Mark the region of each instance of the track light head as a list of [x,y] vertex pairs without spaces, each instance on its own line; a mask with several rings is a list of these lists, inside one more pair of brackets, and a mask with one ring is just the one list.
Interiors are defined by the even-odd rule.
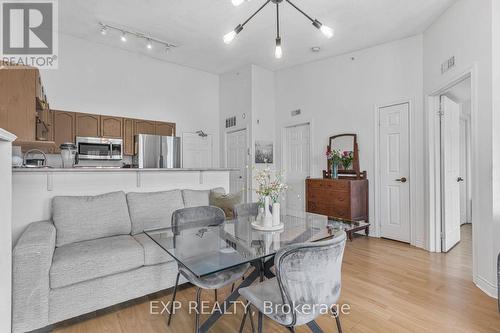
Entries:
[[153,48],[152,42],[149,38],[147,41],[146,47],[149,51],[150,50]]
[[126,42],[127,40],[126,33],[124,32],[122,32],[122,34],[120,38],[122,42]]
[[107,27],[105,25],[101,25],[100,33],[103,35],[106,35],[107,33]]

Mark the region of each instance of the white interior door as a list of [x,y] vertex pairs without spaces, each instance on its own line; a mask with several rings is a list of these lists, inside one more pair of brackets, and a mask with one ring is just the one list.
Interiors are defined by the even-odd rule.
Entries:
[[226,142],[226,152],[227,150],[226,159],[228,168],[238,168],[237,172],[231,172],[230,179],[230,192],[233,193],[243,192],[243,198],[244,202],[247,202],[247,168],[248,163],[247,134],[247,130],[241,130],[236,132],[227,133]]
[[379,152],[380,180],[380,204],[381,236],[387,238],[405,242],[410,242],[410,221],[409,162],[409,104],[405,103],[386,107],[379,108]]
[[286,194],[285,207],[285,214],[295,216],[301,216],[305,210],[305,181],[306,177],[310,176],[310,124],[303,124],[298,126],[288,127],[285,130],[284,155],[284,164],[283,168],[285,173],[287,183],[289,187]]
[[441,173],[442,185],[441,191],[442,195],[442,251],[447,252],[460,241],[460,138],[460,106],[444,95],[441,98],[442,107],[441,128],[441,147],[442,151],[441,158],[442,163],[441,167],[442,171]]
[[209,134],[206,136],[201,136],[196,133],[183,133],[182,141],[183,149],[183,168],[209,168],[213,167],[213,135]]

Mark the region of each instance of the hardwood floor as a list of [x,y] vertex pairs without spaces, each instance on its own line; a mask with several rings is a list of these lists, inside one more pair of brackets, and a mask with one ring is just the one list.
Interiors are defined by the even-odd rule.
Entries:
[[[402,243],[387,240],[361,237],[347,244],[343,266],[341,303],[351,304],[351,314],[341,316],[343,332],[500,332],[500,315],[497,309],[496,301],[480,291],[472,282],[471,263],[471,225],[464,225],[462,229],[462,241],[448,254],[429,253]],[[193,330],[194,319],[188,315],[186,308],[176,314],[170,327],[166,327],[165,318],[160,315],[149,315],[149,300],[113,311],[108,311],[95,317],[78,323],[60,325],[53,331],[61,333],[102,332],[114,333],[137,332],[189,332]],[[225,315],[213,328],[211,332],[237,332],[241,318],[241,312],[236,315]],[[336,332],[335,320],[327,315],[318,319],[318,323],[325,332]],[[195,288],[185,288],[178,293],[178,298],[185,304],[195,299]],[[286,332],[288,331],[273,324],[270,320],[265,320],[264,332]],[[153,299],[166,301],[170,300],[170,291]],[[213,292],[203,294],[205,300],[213,300]],[[229,290],[219,291],[219,299],[223,299]],[[305,326],[297,328],[297,332],[310,332]],[[251,332],[248,320],[245,332]]]

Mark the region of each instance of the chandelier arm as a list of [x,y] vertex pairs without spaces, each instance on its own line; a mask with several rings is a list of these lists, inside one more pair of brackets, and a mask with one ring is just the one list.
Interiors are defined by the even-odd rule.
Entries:
[[315,19],[314,19],[302,10],[289,0],[284,0],[287,2],[293,7],[307,18],[312,22],[314,23],[315,21]]
[[276,8],[277,24],[277,37],[280,38],[280,30],[279,13],[279,3],[276,3]]
[[270,0],[268,0],[255,12],[245,21],[241,24],[241,27],[243,27],[256,15],[270,2],[272,1]]

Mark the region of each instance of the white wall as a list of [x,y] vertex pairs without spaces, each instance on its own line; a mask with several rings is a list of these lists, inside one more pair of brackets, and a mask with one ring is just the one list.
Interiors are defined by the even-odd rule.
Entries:
[[[472,132],[477,134],[476,138],[472,140],[472,146],[473,226],[475,242],[474,281],[482,289],[492,296],[495,292],[495,262],[493,254],[493,238],[498,239],[498,233],[494,233],[492,221],[493,204],[492,169],[492,154],[494,150],[492,134],[492,6],[492,0],[460,0],[444,13],[424,34],[424,93],[427,95],[439,89],[475,65],[477,69],[477,114],[472,116]],[[454,54],[457,67],[442,75],[440,71],[440,64]],[[500,246],[498,240],[496,251]]]
[[[270,141],[274,142],[275,134],[275,81],[274,72],[267,70],[255,65],[249,65],[242,68],[221,75],[220,84],[220,101],[221,109],[220,114],[221,152],[221,165],[225,166],[225,139],[226,133],[245,128],[248,130],[248,147],[250,151],[250,156],[248,156],[248,172],[247,176],[252,180],[247,181],[252,188],[256,188],[252,176],[252,169],[263,167],[263,164],[255,164],[254,158],[255,154],[255,141]],[[225,119],[232,116],[236,116],[237,121],[236,126],[228,129],[225,128]],[[257,200],[256,194],[252,192],[252,201]]]
[[219,77],[216,75],[161,61],[138,54],[61,34],[59,40],[59,69],[42,71],[42,77],[51,108],[74,111],[175,122],[177,126],[177,135],[181,137],[183,132],[194,132],[201,129],[206,133],[214,134],[214,156],[215,166],[218,166],[219,156]]
[[[220,75],[220,90],[219,94],[220,106],[219,122],[220,128],[220,154],[221,166],[225,166],[226,157],[225,154],[225,141],[226,133],[247,128],[249,134],[252,128],[252,66],[250,65],[245,67]],[[225,119],[236,115],[236,126],[226,129],[225,126]],[[250,147],[249,141],[247,146]]]
[[492,202],[493,207],[492,231],[491,235],[493,239],[492,257],[489,262],[492,264],[493,276],[490,280],[498,289],[498,285],[495,266],[498,254],[500,256],[500,165],[500,1],[494,0],[492,2],[492,93],[492,154],[493,158],[492,165],[492,169],[493,173],[492,178],[492,187],[493,191]]
[[11,216],[12,210],[12,167],[11,163],[12,149],[12,142],[16,137],[0,128],[0,332],[11,332],[11,307],[12,261],[12,220]]
[[[251,148],[252,154],[252,165],[254,169],[259,169],[264,168],[267,164],[255,164],[255,141],[269,141],[275,143],[275,76],[274,72],[262,68],[258,66],[252,65],[252,118],[253,122],[252,129],[252,144]],[[254,202],[258,200],[257,194],[253,191],[252,198]],[[256,182],[252,178],[252,187],[256,189]],[[272,164],[276,165],[276,154],[274,154],[274,159]],[[274,144],[274,151],[277,149]]]
[[[414,239],[415,245],[424,247],[423,202],[423,162],[422,64],[422,36],[417,36],[352,53],[283,70],[276,72],[276,133],[281,133],[282,128],[293,123],[311,122],[313,147],[311,165],[311,177],[322,177],[322,170],[326,168],[326,159],[324,155],[329,136],[342,133],[357,133],[360,152],[360,164],[362,169],[367,171],[370,182],[370,220],[376,227],[374,204],[375,154],[375,107],[407,100],[412,100],[411,131],[413,152],[411,157],[416,167],[415,172],[410,179],[412,190],[412,213],[417,224]],[[276,135],[276,161],[281,165],[281,136]],[[302,115],[292,118],[289,111],[301,109]],[[377,236],[378,227],[371,231]]]

